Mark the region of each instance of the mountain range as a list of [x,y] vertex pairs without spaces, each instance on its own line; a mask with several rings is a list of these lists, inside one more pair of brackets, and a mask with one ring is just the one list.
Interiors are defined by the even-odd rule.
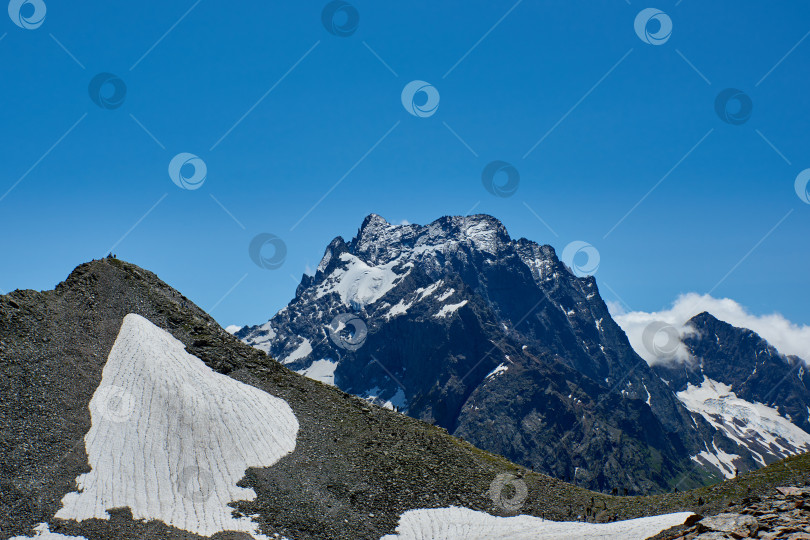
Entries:
[[781,354],[758,335],[701,312],[677,338],[686,358],[670,358],[668,349],[656,363],[642,360],[608,311],[593,277],[577,277],[548,246],[510,237],[501,223],[490,216],[444,217],[428,225],[393,225],[371,214],[351,241],[332,240],[314,276],[304,276],[291,303],[264,324],[227,333],[205,312],[149,271],[112,257],[81,264],[52,291],[18,290],[0,297],[0,492],[0,539],[26,540],[167,539],[363,538],[393,540],[476,538],[645,538],[697,518],[692,513],[716,513],[752,494],[807,480],[810,462],[801,455],[810,444],[805,361]]
[[613,320],[592,276],[579,277],[557,257],[554,248],[522,238],[512,239],[501,222],[490,216],[443,217],[427,225],[392,225],[374,213],[365,218],[355,237],[348,241],[338,237],[329,243],[314,275],[304,275],[291,302],[264,324],[240,328],[235,335],[293,370],[375,403],[441,427],[456,436],[534,470],[596,490],[642,494],[692,487],[746,471],[810,448],[804,360],[781,355],[752,331],[730,327],[705,312],[693,318],[682,345],[689,349],[689,360],[647,363],[634,351],[621,327]]

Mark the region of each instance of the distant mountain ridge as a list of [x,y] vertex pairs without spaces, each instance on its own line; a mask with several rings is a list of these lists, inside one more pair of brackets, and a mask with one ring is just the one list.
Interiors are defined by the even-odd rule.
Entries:
[[[810,450],[810,374],[805,361],[795,356],[784,356],[756,333],[748,329],[735,327],[704,312],[691,318],[686,324],[692,331],[681,338],[689,356],[689,361],[660,363],[652,365],[654,370],[692,411],[703,417],[731,438],[749,450],[757,463],[763,465],[793,454]],[[727,473],[730,477],[739,458],[723,457],[721,452],[714,452]]]

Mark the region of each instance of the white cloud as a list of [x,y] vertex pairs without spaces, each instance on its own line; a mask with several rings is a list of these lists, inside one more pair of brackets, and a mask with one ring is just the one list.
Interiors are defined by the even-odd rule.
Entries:
[[[695,293],[680,295],[669,309],[656,312],[625,312],[618,303],[608,303],[611,314],[627,335],[636,352],[650,364],[674,358],[682,361],[689,358],[681,346],[676,354],[667,356],[663,359],[650,350],[648,337],[645,344],[644,331],[652,322],[660,321],[673,326],[682,336],[691,331],[684,324],[694,316],[706,310],[715,317],[736,327],[748,328],[758,334],[776,348],[781,354],[796,355],[810,362],[810,326],[793,323],[780,314],[754,315],[743,306],[733,300],[726,298],[721,299]],[[666,335],[659,336],[658,343],[661,339],[666,340]]]

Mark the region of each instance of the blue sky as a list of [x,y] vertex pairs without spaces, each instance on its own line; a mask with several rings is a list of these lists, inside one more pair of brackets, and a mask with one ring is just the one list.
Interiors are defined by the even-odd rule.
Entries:
[[[757,314],[778,311],[796,323],[810,323],[808,296],[810,207],[797,196],[793,180],[810,165],[810,96],[808,82],[810,6],[797,0],[765,3],[670,1],[539,2],[389,3],[351,1],[360,18],[355,32],[345,37],[330,34],[321,22],[325,2],[246,2],[234,7],[221,2],[68,3],[44,0],[48,12],[39,28],[21,29],[8,16],[0,22],[2,169],[0,176],[0,289],[50,289],[80,263],[114,250],[120,257],[152,270],[224,324],[262,323],[289,301],[304,270],[315,266],[333,236],[353,237],[364,216],[374,211],[392,222],[426,223],[447,214],[488,213],[501,219],[511,233],[562,249],[572,241],[590,242],[601,255],[596,277],[606,301],[623,301],[627,309],[652,311],[666,307],[682,292],[733,298]],[[414,79],[429,82],[441,96],[436,112],[426,118],[408,114],[401,102],[401,90]],[[512,197],[498,197],[483,189],[481,171],[493,160],[507,161],[519,172],[520,182]],[[168,176],[169,161],[183,151],[200,157],[208,173],[199,189],[181,189]],[[741,90],[754,104],[750,118],[739,126],[724,122],[715,111],[715,97],[728,87]],[[633,29],[638,12],[654,6],[673,22],[670,38],[660,45],[645,43]],[[288,250],[281,268],[266,270],[254,264],[247,251],[252,237],[274,233]],[[105,109],[92,101],[87,86],[98,73],[115,74],[127,88],[120,107]],[[23,5],[23,19],[34,20],[34,5]],[[644,28],[657,35],[655,19]]]

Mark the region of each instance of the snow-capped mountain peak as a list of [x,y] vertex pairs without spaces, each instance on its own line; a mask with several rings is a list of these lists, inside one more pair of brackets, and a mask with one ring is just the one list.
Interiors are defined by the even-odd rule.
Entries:
[[[639,491],[663,485],[667,475],[679,475],[695,465],[687,456],[679,456],[665,433],[677,433],[682,445],[696,454],[703,447],[701,435],[694,434],[693,419],[672,393],[635,353],[611,317],[592,277],[577,277],[560,261],[552,247],[525,239],[513,240],[500,220],[488,215],[446,216],[425,225],[394,225],[374,213],[366,217],[353,240],[336,237],[327,247],[315,276],[304,276],[291,303],[263,325],[243,328],[236,335],[249,344],[261,348],[291,368],[379,404],[391,404],[413,416],[437,424],[479,446],[559,476],[572,475],[576,466],[580,480],[597,488],[619,473]],[[625,432],[622,441],[637,441],[640,453],[618,452],[610,456],[579,455],[577,448],[597,448],[588,442],[618,429],[617,418],[601,408],[607,399],[627,402],[626,415],[643,415],[645,424],[635,436]],[[642,459],[648,433],[660,433],[658,452],[671,456],[672,469],[651,482]],[[569,445],[555,459],[539,449],[557,442],[573,429],[580,443]],[[623,466],[611,472],[573,464],[582,459],[594,464],[603,459],[621,459]],[[348,341],[333,330],[349,317],[354,321]],[[488,427],[493,418],[509,428],[498,433]],[[548,384],[558,385],[559,398],[546,393]],[[516,444],[509,430],[522,433],[523,441]],[[562,399],[576,388],[576,399]],[[705,422],[700,429],[712,431]]]

